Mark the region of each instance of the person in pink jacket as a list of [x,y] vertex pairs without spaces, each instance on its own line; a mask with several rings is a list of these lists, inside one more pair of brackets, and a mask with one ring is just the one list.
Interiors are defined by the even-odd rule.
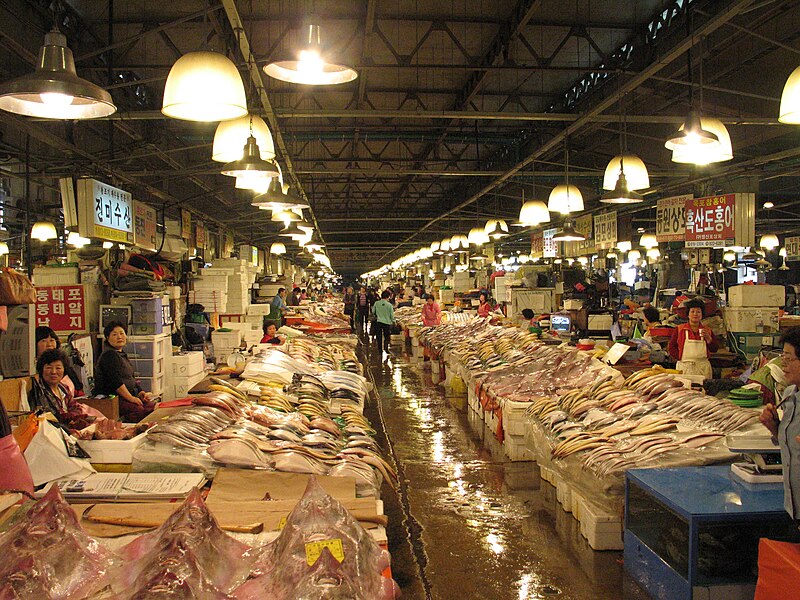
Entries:
[[427,295],[425,304],[422,309],[422,317],[423,325],[429,327],[437,326],[441,324],[441,310],[439,306],[435,301],[433,295]]

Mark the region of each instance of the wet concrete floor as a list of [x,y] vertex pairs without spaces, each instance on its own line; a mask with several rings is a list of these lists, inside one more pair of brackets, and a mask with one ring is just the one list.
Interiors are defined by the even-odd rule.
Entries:
[[429,599],[439,600],[504,599],[528,600],[552,598],[578,600],[644,600],[648,596],[623,573],[622,552],[594,552],[580,533],[578,522],[557,503],[553,486],[541,480],[534,462],[508,462],[500,446],[481,421],[469,423],[475,416],[466,406],[466,397],[447,397],[443,387],[435,384],[430,369],[412,357],[410,347],[394,344],[390,356],[380,354],[368,343],[364,355],[377,390],[366,412],[373,423],[382,423],[384,429],[383,444],[396,462],[401,481],[397,495],[384,486],[383,498],[390,521],[388,532],[393,574],[406,600]]

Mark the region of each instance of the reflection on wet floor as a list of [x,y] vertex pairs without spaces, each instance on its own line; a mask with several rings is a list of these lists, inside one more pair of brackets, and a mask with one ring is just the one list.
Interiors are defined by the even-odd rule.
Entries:
[[621,552],[594,552],[580,533],[578,522],[557,503],[553,486],[541,480],[535,462],[508,462],[498,442],[471,411],[465,408],[464,397],[447,397],[442,386],[434,385],[431,372],[404,347],[395,344],[391,355],[378,357],[378,353],[366,348],[379,403],[368,408],[373,422],[381,416],[402,480],[400,498],[386,498],[386,511],[390,518],[389,540],[395,578],[402,587],[404,599],[508,599],[529,600],[550,598],[606,600],[623,598],[636,600],[648,598],[623,572]]

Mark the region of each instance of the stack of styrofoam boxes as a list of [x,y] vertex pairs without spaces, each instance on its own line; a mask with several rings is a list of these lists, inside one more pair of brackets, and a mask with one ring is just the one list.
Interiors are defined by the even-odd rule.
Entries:
[[228,297],[228,306],[226,312],[229,314],[245,314],[248,306],[250,305],[250,288],[255,279],[256,273],[256,267],[246,260],[236,259],[218,259],[212,262],[212,268],[222,268],[230,270],[228,278],[226,289]]
[[228,303],[227,288],[228,276],[232,273],[232,269],[210,268],[208,269],[201,269],[199,278],[193,279],[192,284],[193,290],[189,292],[189,304],[201,304],[208,313],[225,313],[228,309]]
[[739,285],[730,287],[728,291],[728,307],[724,309],[724,320],[727,331],[741,333],[766,333],[778,331],[779,309],[785,305],[785,287],[778,285]]
[[163,393],[165,388],[166,363],[172,352],[171,343],[171,337],[169,333],[164,333],[157,335],[128,335],[125,350],[134,367],[139,385],[143,390],[157,394]]
[[526,409],[531,406],[529,402],[517,402],[506,400],[503,403],[503,418],[504,440],[503,444],[506,455],[512,461],[531,461],[535,460],[532,450],[528,446],[525,438],[526,416]]
[[242,341],[242,333],[239,329],[225,332],[216,330],[211,333],[214,355],[218,362],[224,362],[227,356],[241,347]]
[[67,285],[77,285],[79,282],[79,270],[77,266],[66,266],[60,267],[39,266],[34,267],[32,283],[37,287]]
[[133,336],[144,335],[158,335],[164,333],[164,298],[159,296],[154,298],[144,299],[132,298],[129,302],[131,309],[131,320],[128,333]]
[[259,343],[263,336],[263,328],[252,323],[246,321],[244,322],[223,322],[222,327],[240,331],[242,336],[242,339],[248,348]]
[[195,351],[197,352],[188,352],[171,356],[171,373],[170,382],[165,391],[165,399],[173,399],[186,397],[191,389],[205,378],[205,358],[203,352]]
[[472,279],[470,276],[469,272],[463,271],[457,271],[452,275],[453,281],[453,288],[454,292],[465,292],[472,288]]

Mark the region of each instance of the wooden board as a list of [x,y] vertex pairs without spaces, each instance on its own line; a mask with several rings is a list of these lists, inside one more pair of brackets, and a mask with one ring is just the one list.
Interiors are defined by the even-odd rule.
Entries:
[[[311,475],[280,472],[268,472],[244,469],[220,468],[216,473],[208,498],[209,502],[214,501],[259,501],[264,499],[279,500],[297,500],[302,497]],[[355,478],[347,477],[315,476],[317,481],[327,493],[340,501],[355,499],[356,483]]]

